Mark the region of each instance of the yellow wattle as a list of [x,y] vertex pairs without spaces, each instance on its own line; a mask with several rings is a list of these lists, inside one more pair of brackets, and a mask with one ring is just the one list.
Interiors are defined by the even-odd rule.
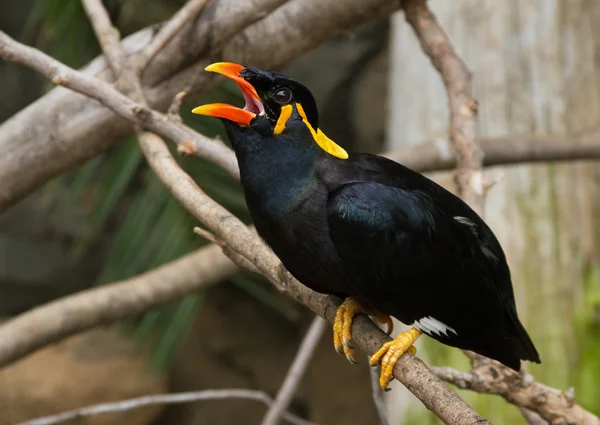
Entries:
[[303,118],[301,119],[308,128],[312,135],[315,141],[320,148],[331,155],[340,159],[347,159],[349,156],[347,152],[324,134],[320,129],[315,130],[309,122],[301,104],[298,103],[296,104],[299,115]]
[[293,109],[292,105],[284,105],[281,109],[280,115],[277,121],[276,125],[274,129],[274,134],[278,135],[282,133],[284,130],[286,126],[286,124],[288,120],[291,116],[293,111]]

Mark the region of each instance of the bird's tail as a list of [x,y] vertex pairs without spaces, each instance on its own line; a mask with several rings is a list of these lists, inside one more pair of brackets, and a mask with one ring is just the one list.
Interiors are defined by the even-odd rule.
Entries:
[[531,361],[537,363],[541,363],[539,354],[527,332],[516,314],[511,314],[508,320],[509,330],[509,338],[511,341],[515,354],[521,359]]
[[521,360],[527,360],[537,363],[541,363],[539,355],[527,332],[521,323],[515,311],[511,314],[507,311],[505,334],[505,340],[500,343],[495,339],[492,344],[480,350],[474,350],[478,353],[496,360],[515,371],[519,371],[521,366]]

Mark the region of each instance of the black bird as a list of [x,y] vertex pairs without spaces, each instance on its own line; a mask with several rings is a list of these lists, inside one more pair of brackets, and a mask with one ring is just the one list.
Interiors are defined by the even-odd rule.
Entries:
[[478,353],[496,360],[515,370],[520,370],[520,360],[540,361],[537,351],[517,315],[510,273],[502,248],[487,224],[463,201],[424,176],[386,158],[368,154],[349,154],[320,131],[318,112],[314,98],[305,86],[279,73],[228,63],[216,63],[205,69],[228,76],[238,84],[247,102],[243,109],[225,104],[211,104],[194,108],[194,113],[221,118],[238,159],[245,198],[258,233],[271,247],[291,274],[310,289],[346,299],[337,311],[334,327],[335,349],[354,362],[350,331],[354,314],[367,313],[391,324],[390,315],[413,328],[384,345],[371,359],[371,365],[382,363],[380,383],[383,388],[388,387],[397,360],[407,350],[414,352],[413,343],[423,333],[445,344]]

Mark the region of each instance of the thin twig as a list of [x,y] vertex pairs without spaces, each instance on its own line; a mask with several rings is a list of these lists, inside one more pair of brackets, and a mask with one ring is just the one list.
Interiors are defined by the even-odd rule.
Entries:
[[195,18],[203,9],[209,0],[189,0],[182,8],[171,17],[167,23],[163,26],[152,40],[147,46],[143,52],[136,66],[138,74],[142,74],[150,62],[164,47],[184,26]]
[[167,111],[167,114],[171,119],[176,118],[177,120],[181,120],[180,114],[180,109],[184,98],[187,94],[186,89],[177,93],[174,97],[172,102]]
[[120,36],[118,30],[112,26],[109,15],[100,0],[82,0],[82,4],[87,15],[92,25],[98,41],[115,75],[116,80],[120,69],[127,65],[127,59],[122,50],[120,44]]
[[[379,384],[379,380],[381,368],[379,367],[369,367],[370,382],[371,386],[372,393],[372,397],[379,419],[379,425],[389,425],[387,417],[387,413],[385,405],[384,396],[384,392]],[[369,359],[371,357],[366,357]]]
[[206,287],[223,281],[239,271],[238,267],[228,258],[223,255],[221,248],[215,245],[210,245],[154,269],[128,279],[75,293],[42,305],[2,322],[0,326],[0,368],[38,349],[67,337],[103,324],[112,323],[127,318],[135,317],[154,308],[161,306]]
[[[112,403],[105,403],[77,409],[50,416],[43,417],[19,423],[18,425],[53,425],[68,421],[75,419],[103,414],[128,411],[146,406],[153,405],[178,404],[203,401],[242,399],[255,401],[261,403],[266,406],[272,406],[274,402],[272,398],[263,391],[243,389],[221,389],[217,390],[207,390],[192,392],[152,395],[135,398]],[[285,411],[282,416],[289,422],[296,425],[316,425],[315,423],[301,418]]]
[[[147,109],[147,102],[141,87],[140,76],[134,72],[133,68],[126,59],[120,40],[118,32],[112,26],[107,12],[102,5],[101,0],[82,0],[89,4],[89,9],[94,11],[89,17],[96,32],[97,37],[103,41],[99,42],[103,48],[111,48],[112,52],[104,51],[118,80],[124,82],[124,92]],[[168,156],[171,160],[167,166],[171,173],[165,173],[156,165],[159,161],[160,152],[168,152],[165,142],[157,134],[144,131],[136,125],[135,130],[141,150],[157,176],[168,189],[171,185],[174,176],[191,181],[190,177],[180,168],[169,153]],[[252,262],[241,253],[229,246],[218,237],[206,230],[196,227],[195,232],[220,246],[225,254],[239,266],[255,272],[259,272]],[[194,193],[203,197],[210,198],[196,185]],[[150,147],[159,145],[160,149]],[[112,60],[118,60],[114,64]]]
[[140,80],[134,72],[132,67],[122,47],[119,31],[112,24],[107,11],[104,7],[101,0],[82,0],[85,9],[103,51],[116,77],[118,85],[123,93],[127,95],[135,101],[141,103],[146,107],[147,105]]
[[211,242],[222,247],[223,243],[223,241],[219,239],[212,233],[206,230],[199,227],[194,227],[193,229],[194,233]]
[[240,253],[235,251],[228,246],[225,242],[217,237],[212,233],[204,229],[198,227],[194,227],[193,231],[200,236],[215,244],[220,247],[225,255],[229,258],[239,267],[246,270],[256,273],[260,274],[261,272],[256,267],[250,260]]
[[277,425],[284,412],[287,410],[296,392],[297,388],[301,381],[326,328],[327,322],[317,315],[313,320],[299,348],[283,383],[280,388],[275,400],[264,417],[261,425]]
[[446,33],[428,7],[425,0],[404,0],[403,5],[406,19],[412,27],[423,49],[442,78],[447,91],[450,116],[449,136],[454,147],[457,160],[457,171],[456,178],[460,195],[467,204],[482,216],[484,200],[483,196],[481,167],[483,163],[483,153],[477,144],[476,136],[478,107],[472,93],[471,80],[471,74],[462,60],[456,53]]

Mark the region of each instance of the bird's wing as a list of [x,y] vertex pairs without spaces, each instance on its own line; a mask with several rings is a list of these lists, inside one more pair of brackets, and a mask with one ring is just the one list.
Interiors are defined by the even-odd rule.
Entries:
[[[327,212],[330,236],[344,264],[351,269],[348,274],[354,276],[352,284],[359,296],[379,310],[396,311],[399,300],[403,300],[401,311],[405,324],[432,315],[427,310],[430,306],[438,316],[434,318],[449,324],[452,312],[444,303],[465,303],[464,307],[474,304],[482,306],[503,304],[503,285],[498,285],[494,276],[496,258],[480,244],[482,228],[477,227],[476,223],[463,216],[448,214],[430,193],[403,189],[376,182],[358,182],[341,186],[330,194],[327,206]],[[412,294],[416,302],[407,303],[407,294]],[[509,279],[507,283],[512,293]]]

